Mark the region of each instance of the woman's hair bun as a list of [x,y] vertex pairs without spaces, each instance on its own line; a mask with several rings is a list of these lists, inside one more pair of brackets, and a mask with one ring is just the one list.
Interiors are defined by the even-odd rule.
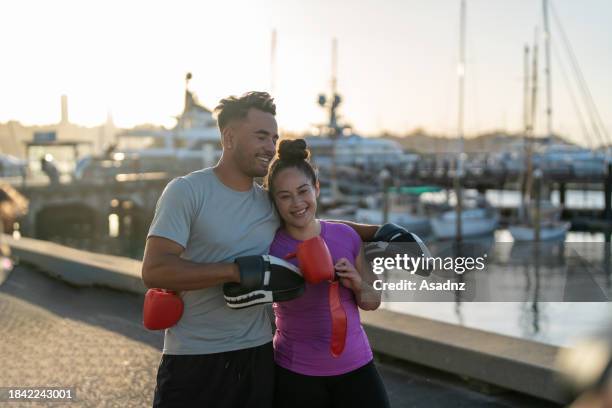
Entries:
[[289,162],[305,160],[308,160],[310,153],[307,147],[306,141],[303,139],[296,139],[292,140],[282,140],[279,145],[278,152],[279,160]]

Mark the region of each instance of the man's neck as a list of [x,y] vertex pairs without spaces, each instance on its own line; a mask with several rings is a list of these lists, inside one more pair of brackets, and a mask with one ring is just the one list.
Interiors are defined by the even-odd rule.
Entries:
[[320,221],[317,219],[313,219],[307,226],[301,227],[297,227],[286,224],[285,227],[286,232],[292,237],[297,240],[303,241],[320,235],[321,229]]
[[213,169],[216,175],[223,184],[229,188],[236,191],[242,192],[250,190],[253,185],[253,178],[243,173],[226,162],[225,163],[222,159]]

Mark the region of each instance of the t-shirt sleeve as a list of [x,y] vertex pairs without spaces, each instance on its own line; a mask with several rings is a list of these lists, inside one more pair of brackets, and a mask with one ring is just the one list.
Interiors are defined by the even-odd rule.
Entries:
[[189,239],[192,221],[196,215],[197,207],[195,194],[188,181],[181,178],[175,178],[165,188],[157,202],[154,217],[149,230],[147,237],[156,236],[172,240],[185,248]]
[[358,233],[351,227],[345,224],[339,223],[331,223],[339,237],[341,237],[342,244],[345,248],[349,248],[353,256],[353,262],[356,261],[361,249],[362,242],[360,237]]
[[351,233],[350,235],[351,239],[351,247],[353,248],[353,252],[355,260],[356,261],[358,257],[361,250],[362,245],[362,241],[360,236],[359,235],[353,228],[349,227],[347,228],[350,229]]

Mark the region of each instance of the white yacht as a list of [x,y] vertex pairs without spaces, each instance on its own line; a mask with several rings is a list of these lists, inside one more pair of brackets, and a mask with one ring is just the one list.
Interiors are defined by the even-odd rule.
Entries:
[[335,155],[336,165],[362,168],[372,170],[378,170],[388,167],[403,167],[418,160],[419,156],[414,154],[405,153],[400,145],[394,141],[382,138],[363,137],[354,133],[347,136],[340,137],[335,141],[327,137],[317,136],[307,136],[306,139],[308,146],[312,153],[314,162],[320,167],[326,167],[331,166],[333,155],[332,150],[335,142]]
[[536,162],[539,162],[541,168],[547,173],[563,172],[570,173],[570,172],[579,177],[595,177],[604,175],[606,156],[604,152],[590,150],[576,145],[570,144],[553,143],[549,144],[547,143],[540,146],[540,150],[536,155]]
[[176,117],[177,123],[172,129],[145,127],[137,127],[118,133],[116,144],[112,146],[101,156],[86,156],[78,162],[75,171],[75,179],[80,180],[89,179],[122,173],[153,173],[158,172],[182,174],[213,165],[217,162],[221,154],[221,142],[216,120],[212,117],[212,111],[199,103],[196,96],[188,87],[188,83],[191,78],[191,74],[187,74],[183,112]]

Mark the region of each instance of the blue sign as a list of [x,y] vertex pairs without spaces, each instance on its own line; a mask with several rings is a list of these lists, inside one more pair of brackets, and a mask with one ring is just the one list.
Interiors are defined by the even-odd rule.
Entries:
[[55,131],[51,131],[47,132],[35,132],[34,134],[33,141],[36,143],[49,143],[54,142],[57,140],[57,136]]

